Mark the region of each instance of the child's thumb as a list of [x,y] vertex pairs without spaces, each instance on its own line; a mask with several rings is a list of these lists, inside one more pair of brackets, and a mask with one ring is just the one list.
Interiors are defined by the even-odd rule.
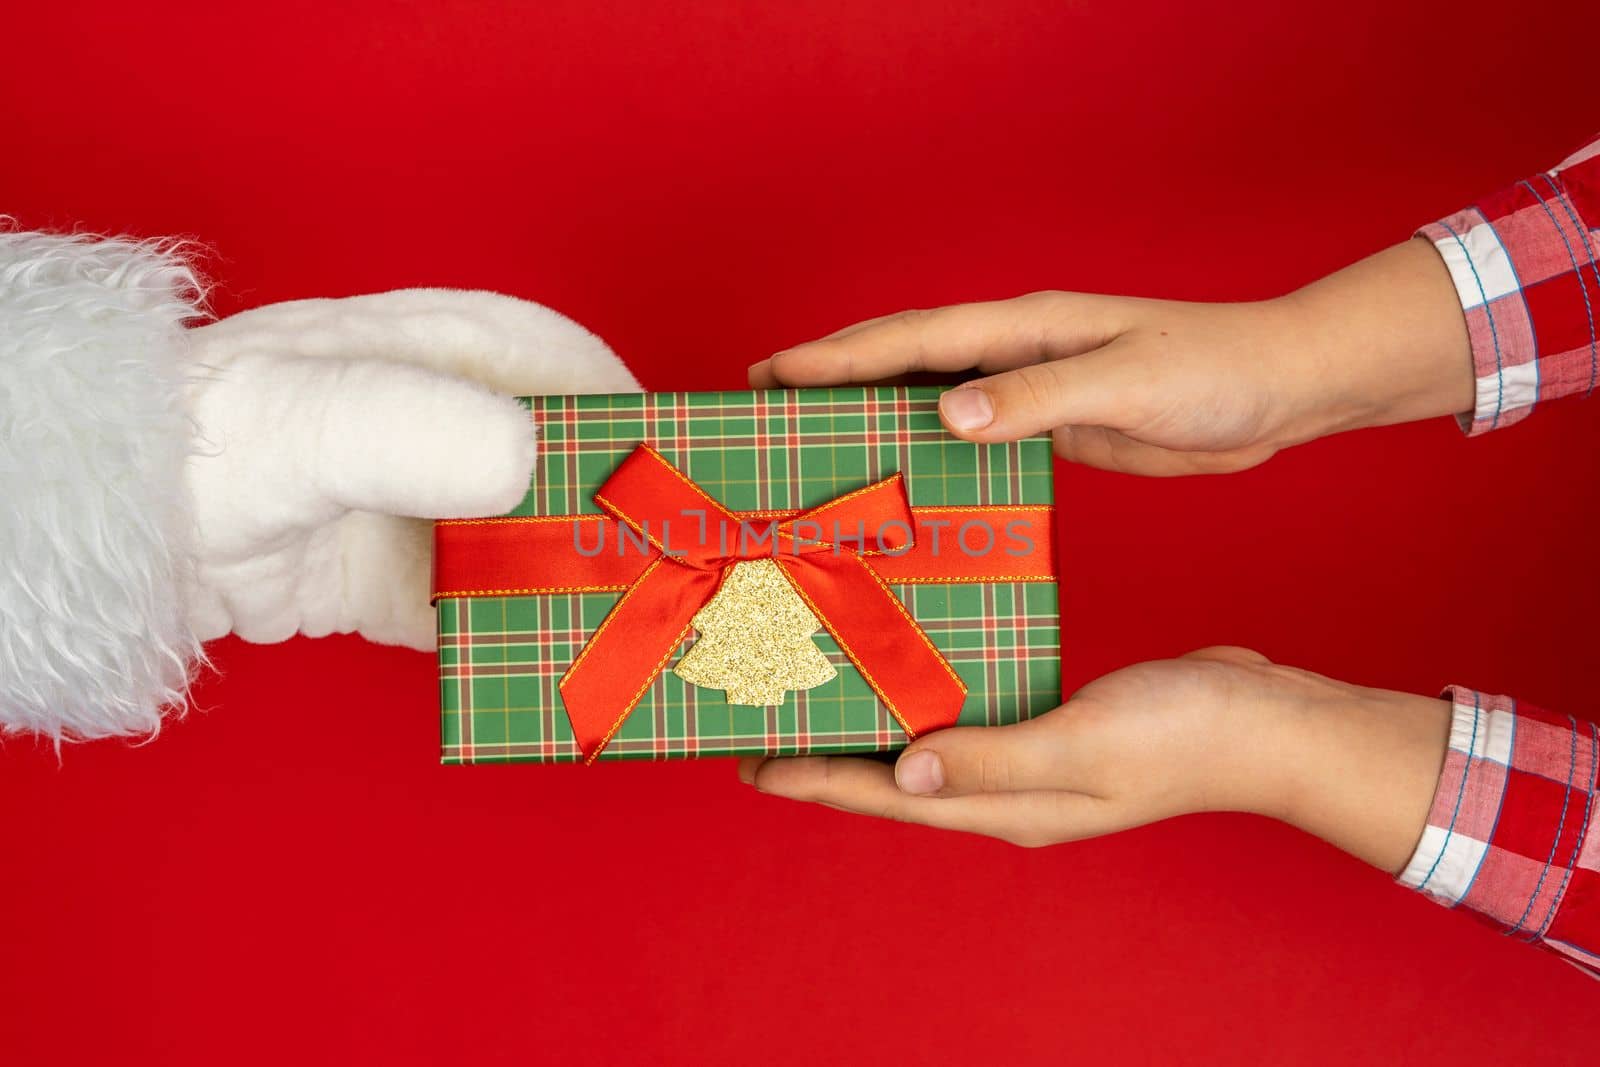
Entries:
[[959,437],[976,442],[1001,442],[1021,439],[1065,426],[1084,425],[1118,428],[1136,423],[1143,390],[1138,387],[1128,355],[1114,344],[1087,354],[1040,362],[965,383],[941,395],[939,409],[946,428]]
[[1066,751],[1061,731],[1047,719],[1035,719],[1009,726],[956,728],[939,731],[915,742],[898,759],[895,770],[896,784],[904,793],[946,797],[1063,788],[1070,768],[1071,753]]

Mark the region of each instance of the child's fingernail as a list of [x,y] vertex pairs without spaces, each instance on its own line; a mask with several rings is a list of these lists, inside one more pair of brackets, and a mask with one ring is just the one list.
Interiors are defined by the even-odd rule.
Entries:
[[936,792],[944,786],[945,779],[941,760],[935,752],[925,750],[909,753],[897,762],[895,770],[896,783],[903,792],[915,795],[923,795]]
[[756,773],[762,761],[761,759],[745,757],[739,760],[737,770],[739,780],[746,785],[754,785]]
[[983,390],[975,387],[962,387],[945,392],[941,397],[939,403],[940,410],[946,422],[954,429],[962,431],[974,431],[984,428],[992,422],[994,413],[991,401]]

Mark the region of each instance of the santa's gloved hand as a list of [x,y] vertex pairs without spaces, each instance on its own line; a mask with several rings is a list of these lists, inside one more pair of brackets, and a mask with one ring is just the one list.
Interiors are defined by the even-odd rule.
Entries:
[[435,621],[428,598],[432,518],[496,515],[514,508],[527,489],[535,451],[534,426],[515,394],[632,391],[639,386],[603,342],[575,323],[540,305],[481,291],[409,290],[337,300],[308,300],[263,307],[190,332],[196,375],[189,391],[199,439],[186,469],[198,530],[197,566],[188,602],[193,627],[202,641],[231,631],[257,642],[353,631],[379,642],[433,649]]
[[533,424],[513,394],[630,391],[638,386],[603,343],[574,323],[540,306],[488,293],[420,290],[269,306],[210,325],[184,329],[200,317],[196,281],[172,245],[0,231],[0,604],[0,733],[33,732],[56,739],[146,734],[158,729],[164,708],[182,706],[203,641],[233,631],[254,642],[355,630],[377,641],[432,648],[433,624],[428,604],[429,518],[503,513],[525,492],[535,450]]

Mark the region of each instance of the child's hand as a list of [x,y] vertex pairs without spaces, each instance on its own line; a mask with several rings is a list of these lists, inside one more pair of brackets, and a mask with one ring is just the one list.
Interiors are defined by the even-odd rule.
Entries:
[[1216,647],[1173,660],[1135,665],[1097,680],[1047,715],[1014,726],[939,730],[912,743],[892,768],[872,760],[840,756],[742,760],[739,776],[763,792],[877,816],[998,837],[1022,845],[1036,846],[1091,837],[1185,813],[1222,810],[1253,812],[1287,820],[1388,871],[1404,866],[1419,838],[1440,772],[1449,729],[1450,707],[1444,701],[1356,687],[1272,662],[1244,649]]
[[940,413],[951,432],[973,441],[1005,441],[1051,430],[1060,456],[1094,466],[1155,476],[1232,471],[1259,464],[1281,448],[1339,431],[1471,410],[1474,382],[1466,329],[1448,272],[1431,245],[1416,239],[1388,250],[1286,297],[1252,304],[1200,304],[1052,292],[1001,301],[902,313],[868,321],[773,356],[749,370],[753,387],[820,386],[892,379],[914,372],[986,374],[944,396]]

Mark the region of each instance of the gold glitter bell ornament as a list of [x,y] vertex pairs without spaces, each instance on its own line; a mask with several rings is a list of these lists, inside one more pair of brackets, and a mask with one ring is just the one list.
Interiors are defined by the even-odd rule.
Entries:
[[724,690],[729,704],[763,706],[782,704],[789,690],[807,690],[834,678],[837,671],[812,640],[821,623],[770,558],[737,562],[727,574],[717,594],[690,620],[699,637],[673,670],[680,678],[698,687]]

